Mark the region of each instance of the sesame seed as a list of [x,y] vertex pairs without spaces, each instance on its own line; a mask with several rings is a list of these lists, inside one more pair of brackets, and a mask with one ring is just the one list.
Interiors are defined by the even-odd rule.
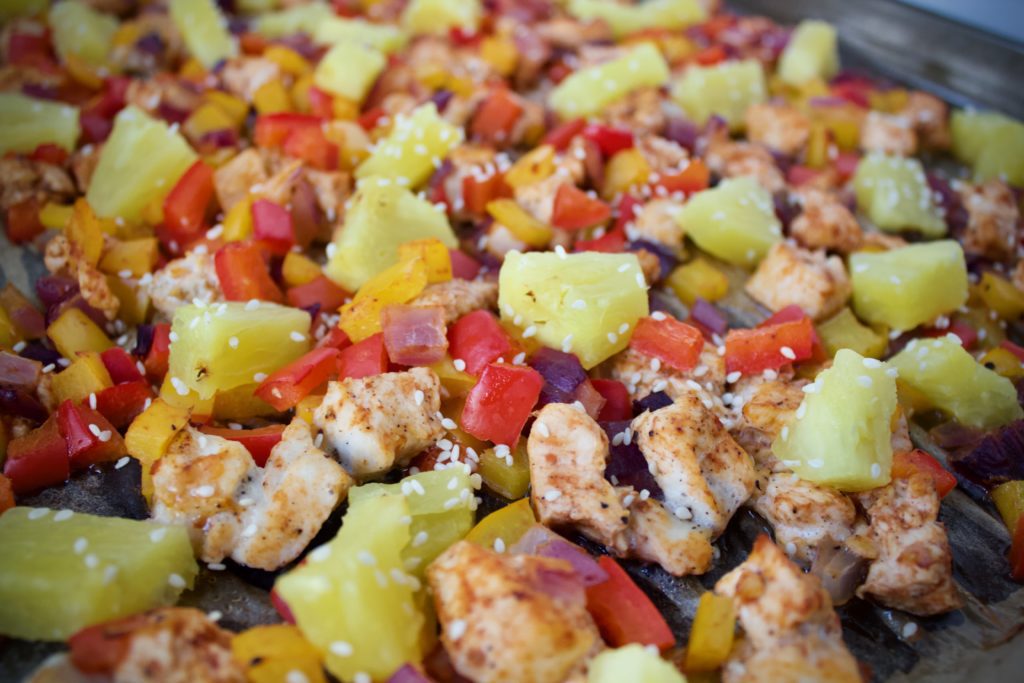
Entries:
[[615,344],[618,340],[618,335],[614,332],[608,332],[606,336],[609,342]]
[[99,564],[99,558],[94,554],[89,554],[84,557],[84,562],[87,567],[91,569],[96,568]]
[[548,501],[553,501],[559,498],[562,494],[561,490],[555,489],[550,489],[543,494],[543,498]]
[[447,632],[448,638],[453,641],[461,638],[465,633],[467,629],[467,621],[460,619],[455,619],[448,625]]
[[808,465],[813,468],[818,469],[824,467],[824,459],[812,459],[808,461]]
[[635,273],[635,279],[638,285],[642,289],[647,289],[646,281],[641,273]]
[[795,352],[788,346],[782,346],[779,350],[780,354],[784,357],[790,360],[795,360],[796,356]]
[[417,405],[422,405],[424,398],[424,394],[422,390],[418,389],[414,391],[414,400]]
[[442,419],[441,422],[442,427],[449,431],[457,429],[458,425],[452,419],[446,417],[446,418]]
[[872,358],[864,358],[862,362],[865,367],[871,369],[876,369],[882,367],[882,362],[876,359]]
[[101,431],[97,425],[91,423],[87,426],[89,430],[93,435],[98,437]]
[[583,310],[587,308],[586,300],[580,299],[576,299],[571,305],[571,307],[577,310]]
[[103,580],[104,585],[108,585],[114,581],[118,573],[119,569],[117,565],[109,565],[104,569]]
[[785,551],[787,555],[792,556],[796,554],[797,549],[795,543],[790,541],[785,544]]
[[726,381],[729,383],[734,383],[738,381],[742,376],[739,371],[734,371],[726,375]]
[[902,627],[901,632],[903,638],[909,638],[916,634],[918,630],[918,625],[913,622],[908,622]]
[[651,318],[657,321],[661,321],[666,320],[668,316],[664,312],[660,311],[656,311],[651,314]]
[[289,335],[290,339],[295,342],[302,342],[306,341],[307,337],[303,334],[297,331],[292,331]]
[[181,379],[177,377],[171,377],[170,381],[176,393],[181,396],[187,396],[189,392],[189,389]]
[[537,331],[536,325],[530,325],[524,330],[522,334],[523,338],[529,338],[535,335]]
[[75,553],[80,554],[84,553],[88,545],[88,541],[85,537],[80,537],[74,542],[73,547]]
[[209,497],[213,495],[215,488],[211,485],[203,485],[194,489],[193,492],[197,497]]
[[350,643],[343,641],[333,641],[329,647],[331,653],[341,657],[347,657],[353,655],[353,648]]
[[34,508],[27,514],[28,520],[36,520],[46,516],[49,512],[49,510],[45,508]]
[[420,531],[413,538],[411,543],[412,547],[419,547],[425,544],[429,540],[429,536],[428,532],[424,531]]
[[462,359],[453,359],[453,365],[455,369],[461,372],[466,370],[466,362]]
[[534,429],[543,437],[550,437],[550,431],[547,425],[543,422],[537,421],[534,425]]
[[873,463],[870,469],[871,475],[873,479],[878,479],[881,474],[881,466],[877,463]]
[[235,336],[231,336],[228,341],[229,347],[233,349],[237,349],[239,345],[239,339]]
[[627,271],[630,267],[630,264],[626,263],[622,263],[618,268],[618,272],[623,273]]
[[57,522],[65,521],[73,516],[74,512],[68,509],[63,509],[54,514],[54,521]]
[[258,372],[253,375],[254,382],[260,383],[267,379],[268,375],[262,372]]
[[250,537],[254,536],[257,532],[257,528],[255,524],[250,524],[242,531],[241,535],[244,537]]
[[784,425],[781,431],[781,436],[784,441],[788,440],[789,434],[789,427]]
[[186,582],[183,577],[176,573],[172,573],[168,578],[168,584],[174,588],[181,589],[186,586]]
[[[525,363],[525,359],[526,355],[525,352],[521,352],[514,356],[512,361],[514,365],[522,365]],[[563,341],[563,350],[565,350],[565,341]],[[569,335],[570,339],[571,341],[571,335]]]
[[207,568],[212,571],[222,571],[226,569],[226,565],[222,563],[207,563]]
[[856,378],[856,381],[862,386],[866,388],[872,387],[873,381],[871,377],[866,375],[861,375]]
[[369,566],[373,566],[377,564],[377,561],[374,555],[368,551],[364,550],[360,550],[357,554],[357,560],[362,564]]
[[255,299],[251,299],[244,305],[244,310],[248,311],[252,311],[257,309],[260,305],[259,300]]
[[368,673],[364,672],[356,672],[353,679],[353,683],[372,683],[372,678]]

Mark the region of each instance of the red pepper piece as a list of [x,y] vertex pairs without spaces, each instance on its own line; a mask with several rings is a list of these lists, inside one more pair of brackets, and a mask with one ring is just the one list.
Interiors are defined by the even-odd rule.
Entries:
[[201,432],[240,443],[248,450],[257,466],[264,467],[272,450],[281,440],[285,425],[278,424],[258,428],[237,430],[226,428],[204,426],[200,428]]
[[606,379],[590,379],[591,384],[605,398],[605,403],[601,410],[597,419],[600,422],[628,420],[632,418],[632,402],[626,385],[618,380]]
[[85,628],[73,635],[68,641],[70,659],[76,669],[85,674],[108,676],[114,672],[127,655],[135,631],[150,624],[150,618],[145,614],[137,614]]
[[324,337],[317,342],[316,348],[335,348],[340,350],[346,348],[351,345],[351,341],[345,332],[340,327],[335,327],[330,329]]
[[471,123],[470,130],[471,136],[482,141],[496,143],[507,141],[513,127],[523,112],[523,107],[511,93],[503,88],[494,89],[478,108]]
[[315,304],[319,304],[321,312],[334,312],[343,305],[350,294],[336,285],[335,283],[325,276],[318,276],[317,278],[305,284],[287,289],[287,298],[289,305],[298,308],[307,308]]
[[154,326],[152,344],[144,362],[147,378],[155,384],[162,382],[164,377],[167,373],[169,365],[170,324],[164,323],[159,323]]
[[314,86],[310,86],[308,93],[310,104],[311,113],[315,116],[327,119],[332,119],[334,114],[333,105],[333,97],[328,93]]
[[920,472],[930,476],[940,497],[944,497],[956,487],[957,481],[955,476],[947,470],[932,456],[923,450],[915,449],[914,451],[895,452],[891,472],[892,478],[907,478],[916,472]]
[[271,148],[283,146],[289,135],[297,129],[306,127],[319,128],[323,122],[322,118],[311,114],[289,113],[278,113],[258,116],[254,128],[254,141],[258,146]]
[[9,442],[3,473],[11,482],[15,495],[25,495],[66,481],[70,475],[70,465],[68,455],[68,446],[58,427],[56,414],[52,414],[40,427]]
[[319,348],[311,351],[270,375],[256,389],[254,394],[277,410],[282,411],[292,408],[301,400],[337,372],[337,364],[340,351],[334,348]]
[[503,173],[493,173],[485,178],[479,178],[475,175],[471,174],[464,178],[462,184],[462,191],[465,211],[472,213],[482,215],[485,211],[487,203],[496,199],[512,196],[511,188],[505,183]]
[[706,66],[717,64],[727,59],[728,55],[723,45],[716,44],[702,50],[694,56],[694,61],[701,65]]
[[120,383],[102,390],[96,394],[96,410],[102,415],[116,428],[120,430],[127,428],[134,419],[145,410],[147,400],[154,398],[154,393],[146,380],[139,380]]
[[251,211],[253,222],[253,237],[273,253],[280,255],[287,254],[291,247],[295,245],[295,235],[291,215],[285,208],[276,203],[266,199],[259,199],[252,203]]
[[570,183],[565,183],[559,187],[555,197],[551,222],[556,227],[568,230],[576,230],[588,228],[603,224],[611,218],[611,207],[601,200],[591,196]]
[[693,326],[668,317],[662,320],[646,317],[638,322],[629,345],[633,349],[659,360],[672,368],[685,372],[697,366],[704,344],[704,338],[700,330]]
[[283,294],[271,277],[268,266],[258,246],[253,243],[233,242],[226,245],[216,252],[214,259],[217,276],[226,299],[230,301],[248,301],[252,299],[282,303]]
[[547,133],[543,140],[543,144],[551,145],[558,151],[564,151],[568,146],[573,138],[582,133],[587,124],[586,119],[580,118],[562,124],[554,128]]
[[206,214],[214,194],[213,168],[200,159],[195,162],[178,181],[164,200],[163,208],[165,225],[171,236],[181,244],[186,244],[199,237],[205,226]]
[[327,171],[337,170],[339,161],[339,149],[336,144],[327,140],[320,126],[307,126],[303,125],[296,128],[289,133],[283,144],[284,152],[288,155],[304,161],[310,166],[317,169]]
[[63,148],[51,143],[45,143],[38,146],[29,156],[31,160],[43,162],[56,165],[62,165],[68,158],[68,152]]
[[389,361],[381,332],[365,339],[342,350],[338,358],[338,371],[340,379],[347,378],[357,379],[384,373],[388,371]]
[[618,152],[634,146],[634,138],[632,132],[626,129],[598,124],[586,125],[582,132],[583,137],[596,143],[605,158],[609,158]]
[[688,195],[707,189],[710,183],[710,169],[699,159],[693,159],[684,169],[674,172],[666,172],[661,174],[655,186],[664,188],[669,193],[681,192]]
[[98,412],[85,405],[75,403],[69,399],[61,403],[57,412],[57,421],[60,432],[67,444],[67,451],[72,471],[76,471],[97,463],[115,460],[127,454],[124,440],[113,425]]
[[481,263],[475,259],[459,249],[449,249],[452,267],[453,278],[469,280],[475,279],[479,273],[482,267]]
[[754,329],[731,329],[726,336],[726,368],[729,373],[737,371],[743,374],[756,374],[768,369],[776,370],[788,364],[813,358],[815,333],[813,325],[808,317],[795,321],[787,322]]
[[143,375],[139,370],[135,361],[127,351],[120,347],[113,347],[102,352],[100,356],[115,385],[127,382],[139,381],[144,379]]
[[6,211],[6,230],[8,238],[12,243],[18,244],[28,242],[44,232],[45,228],[39,220],[40,204],[35,198],[29,198],[11,205]]
[[479,381],[468,394],[461,417],[461,427],[468,433],[480,439],[514,447],[540,395],[545,379],[533,368],[502,363],[492,363],[483,370]]
[[448,331],[449,353],[453,359],[461,359],[466,363],[466,372],[478,376],[487,366],[498,358],[504,356],[508,357],[513,347],[507,334],[493,314],[485,310],[478,310],[464,316],[451,325]]
[[[785,307],[772,315],[756,326],[759,328],[763,328],[787,322],[795,322],[810,318],[799,306],[794,304]],[[817,332],[813,327],[813,320],[812,322],[812,355],[810,359],[815,362],[823,362],[829,358],[824,349]]]
[[606,581],[587,588],[587,606],[606,642],[614,648],[633,643],[653,645],[663,651],[675,645],[675,638],[658,609],[615,560],[608,556],[597,558],[600,566],[610,576]]

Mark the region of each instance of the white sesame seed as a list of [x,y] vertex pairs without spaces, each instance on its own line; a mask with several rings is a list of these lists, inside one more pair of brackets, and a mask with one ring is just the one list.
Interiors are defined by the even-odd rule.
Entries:
[[412,540],[411,544],[413,548],[419,547],[423,545],[429,540],[429,533],[425,531],[421,531],[416,534]]
[[240,533],[244,537],[252,537],[257,533],[258,529],[255,524],[250,524]]
[[424,398],[424,394],[422,390],[418,389],[414,391],[414,400],[417,405],[422,405]]
[[353,683],[372,683],[372,677],[368,673],[364,672],[356,672],[353,678]]
[[453,359],[453,365],[455,369],[461,372],[466,370],[466,362],[462,359]]
[[88,539],[81,537],[74,542],[73,547],[75,553],[80,554],[84,553],[88,545]]
[[46,516],[49,512],[49,510],[45,508],[35,508],[30,510],[27,516],[29,520],[36,520]]
[[664,312],[660,311],[656,311],[651,314],[651,318],[657,321],[661,321],[666,320],[668,316]]
[[781,430],[781,436],[784,441],[788,440],[789,434],[789,427],[787,426],[783,426]]
[[537,331],[536,325],[529,325],[523,332],[522,336],[525,338],[529,338],[535,335]]
[[186,582],[183,577],[176,573],[172,573],[168,578],[168,584],[174,588],[181,589],[186,586]]
[[353,648],[350,643],[343,641],[333,641],[329,647],[331,653],[341,657],[347,657],[353,655]]
[[222,563],[207,563],[207,568],[212,571],[222,571],[226,569],[226,565]]
[[457,429],[458,425],[452,419],[448,418],[443,418],[441,422],[442,427],[449,431]]
[[89,430],[93,435],[98,437],[101,431],[97,425],[91,423],[87,426]]
[[615,344],[618,340],[618,335],[614,332],[608,332],[606,336],[609,342]]
[[374,555],[368,551],[364,550],[360,550],[357,554],[357,560],[362,564],[369,566],[374,566],[378,563]]
[[787,555],[792,556],[796,554],[797,549],[795,543],[790,541],[785,544],[785,551]]
[[180,396],[187,396],[189,393],[189,389],[186,385],[180,378],[176,377],[171,377],[170,381],[176,393]]
[[807,464],[811,467],[817,469],[824,467],[824,459],[810,459]]
[[203,498],[212,496],[215,490],[212,485],[203,485],[194,489],[193,492],[197,497],[203,497]]
[[57,522],[65,521],[73,516],[74,512],[68,509],[63,509],[54,514],[54,521]]
[[96,568],[99,564],[99,558],[94,554],[89,554],[84,557],[84,562],[87,567],[91,569]]
[[918,625],[913,622],[908,622],[902,627],[901,632],[903,638],[909,638],[916,634],[918,630]]
[[97,405],[95,392],[91,392],[89,396],[89,405],[91,409],[96,410]]
[[862,362],[865,367],[871,369],[876,369],[882,367],[882,362],[876,359],[872,358],[864,358]]
[[544,499],[548,501],[553,501],[559,498],[562,494],[561,490],[555,489],[550,489],[543,494]]
[[871,377],[866,375],[861,375],[856,378],[856,380],[862,387],[869,388],[873,386],[873,381]]
[[231,336],[228,341],[229,347],[233,349],[237,349],[239,345],[239,339],[235,336]]
[[779,350],[780,354],[784,357],[790,360],[795,360],[796,356],[795,352],[791,348],[787,346],[782,346]]
[[572,308],[578,310],[585,310],[587,307],[586,301],[582,299],[576,299],[571,305]]
[[534,427],[541,436],[546,438],[550,436],[550,431],[546,424],[540,421],[534,423]]
[[881,467],[879,463],[873,463],[870,469],[871,475],[873,479],[878,479],[881,474]]
[[289,335],[291,340],[298,343],[306,341],[307,338],[306,335],[301,333],[297,331],[292,331]]
[[268,375],[266,374],[268,373],[258,372],[253,375],[254,382],[260,383],[267,379]]
[[727,383],[734,383],[738,381],[742,376],[739,371],[734,371],[727,374],[726,379]]
[[467,621],[460,619],[455,619],[448,625],[447,632],[448,638],[454,641],[460,639],[465,633],[467,629]]

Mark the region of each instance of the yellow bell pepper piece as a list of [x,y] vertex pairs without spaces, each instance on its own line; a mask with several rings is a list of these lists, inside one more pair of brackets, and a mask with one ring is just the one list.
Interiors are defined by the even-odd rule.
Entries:
[[67,238],[81,249],[83,261],[95,267],[98,263],[103,247],[103,231],[100,226],[100,222],[89,203],[83,198],[79,198],[74,204],[72,213],[67,230]]
[[52,202],[48,202],[40,209],[38,217],[43,226],[49,229],[64,230],[68,225],[73,214],[74,209],[72,205],[62,205]]
[[312,394],[303,398],[294,408],[296,417],[312,425],[314,412],[322,402],[324,396],[320,394]]
[[1017,522],[1024,513],[1024,481],[1016,480],[1003,483],[991,490],[990,495],[1012,536],[1015,530]]
[[1003,320],[1015,320],[1024,314],[1024,292],[1018,289],[1008,280],[990,271],[984,271],[975,291],[989,309],[995,310]]
[[702,257],[698,257],[693,260],[676,268],[668,277],[667,282],[679,299],[689,306],[693,305],[698,297],[710,302],[716,301],[724,297],[728,292],[729,286],[728,276],[706,259]]
[[507,549],[520,539],[537,521],[528,498],[523,498],[484,517],[466,536],[466,540],[488,548],[494,548],[496,544]]
[[864,117],[863,112],[852,106],[837,106],[811,107],[810,112],[813,120],[823,125],[830,132],[835,143],[843,150],[853,150],[858,147],[861,128]]
[[223,231],[222,236],[225,241],[241,241],[249,237],[253,230],[252,207],[254,199],[251,195],[238,202],[228,210],[223,222]]
[[555,149],[550,145],[541,145],[520,158],[509,168],[504,177],[504,181],[512,188],[517,188],[535,184],[549,178],[555,171]]
[[332,114],[334,119],[351,121],[355,121],[359,117],[361,110],[360,104],[357,102],[348,98],[340,96],[334,96],[332,99]]
[[188,424],[190,414],[188,409],[172,406],[162,399],[155,399],[147,409],[133,420],[126,433],[125,440],[128,454],[139,461],[142,469],[142,493],[149,502],[153,492],[151,465],[166,454],[169,444],[176,434]]
[[232,640],[232,655],[244,667],[248,683],[288,683],[297,677],[290,672],[300,672],[307,683],[325,683],[326,679],[323,672],[318,651],[304,638],[296,626],[287,623],[255,627],[238,634]]
[[869,93],[869,103],[871,108],[888,113],[895,114],[901,112],[907,105],[909,98],[907,91],[904,89],[893,89],[886,91],[874,90]]
[[1002,376],[1013,380],[1024,377],[1024,365],[1017,356],[1005,348],[999,347],[995,347],[987,352],[979,359],[979,363],[992,370]]
[[887,348],[888,344],[887,334],[876,330],[860,322],[850,308],[846,307],[833,317],[818,325],[817,330],[823,345],[830,356],[834,356],[842,348],[852,349],[864,357],[880,358]]
[[182,65],[178,72],[180,77],[187,80],[198,81],[204,80],[208,72],[201,62],[194,58],[189,57]]
[[204,98],[207,102],[214,105],[227,114],[234,123],[234,127],[238,127],[244,122],[249,110],[249,106],[247,102],[241,98],[223,91],[217,90],[210,90],[205,93]]
[[79,308],[68,308],[55,320],[47,327],[47,335],[53,342],[59,352],[66,358],[74,359],[79,352],[92,351],[101,352],[111,348],[113,344],[104,331]]
[[451,358],[447,356],[443,359],[429,367],[437,374],[444,390],[449,398],[465,397],[478,381],[473,375],[456,369]]
[[76,82],[92,90],[98,90],[103,87],[103,77],[100,75],[99,68],[90,64],[81,57],[73,54],[69,54],[64,57],[64,66],[71,78]]
[[123,272],[130,272],[131,277],[139,277],[153,270],[159,258],[158,240],[154,237],[150,237],[118,242],[112,245],[103,256],[100,262],[99,267],[102,272],[113,275],[119,275]]
[[78,402],[88,398],[90,394],[99,392],[113,385],[112,380],[99,354],[94,352],[88,352],[79,355],[68,367],[61,372],[52,376],[52,391],[58,403],[68,399]]
[[22,339],[10,318],[5,309],[0,306],[0,347],[9,348]]
[[276,63],[284,71],[295,76],[301,76],[308,73],[312,70],[310,63],[302,56],[294,50],[282,45],[272,45],[262,52],[262,57]]
[[413,240],[400,245],[398,249],[398,260],[402,261],[418,257],[423,259],[427,268],[427,284],[445,282],[452,279],[452,269],[450,252],[445,244],[436,238],[426,238],[428,239]]
[[811,129],[806,151],[805,163],[808,167],[816,169],[824,168],[829,162],[828,148],[829,146],[829,130],[822,124],[813,124]]
[[518,50],[513,41],[508,36],[489,36],[482,41],[480,47],[480,55],[482,59],[493,67],[501,76],[508,76],[514,72],[518,63]]
[[279,414],[274,408],[253,394],[258,385],[254,383],[237,387],[233,389],[218,392],[213,396],[212,417],[217,420],[243,420],[258,417],[265,417]]
[[311,259],[301,254],[293,252],[289,252],[285,257],[282,264],[282,275],[285,282],[288,287],[293,287],[309,283],[323,274],[319,265]]
[[640,186],[646,183],[652,170],[642,153],[637,148],[630,148],[616,153],[609,161],[605,169],[605,178],[601,193],[604,199],[609,200],[629,190],[630,188]]
[[190,139],[197,140],[209,133],[221,130],[231,130],[237,128],[235,120],[223,108],[207,101],[198,107],[188,116],[183,125],[184,132]]
[[507,228],[515,237],[530,246],[537,247],[543,247],[549,244],[553,235],[552,229],[547,225],[536,219],[512,199],[497,199],[488,203],[486,207],[487,213],[493,217],[495,221]]
[[343,305],[340,310],[341,314],[340,326],[354,343],[361,341],[373,335],[381,330],[380,314],[386,305],[406,303],[422,292],[428,281],[427,266],[423,259],[417,257],[391,266],[373,277],[360,288],[352,302]]
[[312,108],[309,94],[310,89],[313,85],[313,77],[311,73],[298,77],[292,86],[291,93],[291,99],[296,110],[301,113],[310,113]]
[[288,92],[279,80],[271,80],[259,87],[253,95],[253,103],[256,110],[259,114],[269,114],[287,112],[292,111],[292,103]]
[[508,499],[514,500],[526,495],[530,481],[530,472],[524,440],[520,439],[515,448],[509,452],[513,464],[509,465],[506,459],[497,455],[494,449],[488,449],[480,455],[479,472],[486,486],[493,491]]
[[147,322],[151,301],[149,296],[143,288],[139,287],[137,283],[126,281],[115,275],[108,275],[106,279],[111,292],[120,300],[120,306],[118,310],[118,318],[131,327]]
[[719,668],[727,658],[732,648],[735,630],[736,617],[734,604],[731,598],[717,595],[710,591],[704,593],[699,601],[686,651],[685,669],[696,671],[709,671]]

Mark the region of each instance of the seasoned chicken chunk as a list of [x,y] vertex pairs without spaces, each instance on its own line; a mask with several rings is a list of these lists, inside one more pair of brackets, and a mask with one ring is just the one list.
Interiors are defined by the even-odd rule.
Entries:
[[15,157],[0,158],[0,209],[5,211],[15,204],[28,200],[34,200],[42,204],[48,201],[63,203],[75,195],[75,186],[71,178],[63,168],[52,164]]
[[807,563],[813,562],[818,544],[829,538],[837,542],[843,541],[853,533],[853,527],[856,520],[856,510],[851,500],[836,489],[803,480],[791,473],[775,473],[768,476],[763,492],[754,499],[752,507],[772,525],[776,540],[791,559]]
[[851,211],[831,192],[807,186],[796,191],[796,197],[803,211],[792,221],[790,233],[804,247],[810,249],[827,249],[844,253],[848,253],[858,248],[863,240],[863,233],[859,223]]
[[607,436],[600,426],[584,412],[564,403],[550,403],[541,410],[532,426],[527,445],[531,479],[531,500],[541,522],[548,526],[573,526],[588,537],[620,553],[626,550],[625,533],[629,518],[613,487],[604,477],[609,451]]
[[724,358],[717,353],[716,348],[710,344],[705,344],[700,356],[698,364],[691,370],[683,372],[667,366],[649,356],[631,348],[626,349],[615,356],[610,365],[610,376],[624,383],[633,399],[637,400],[657,391],[663,391],[669,396],[674,399],[685,394],[697,392],[710,401],[721,394],[725,386],[725,371]]
[[426,368],[417,367],[403,372],[387,373],[370,377],[329,382],[327,394],[314,414],[314,424],[322,430],[327,441],[346,469],[357,478],[385,473],[396,464],[403,464],[444,435],[439,416],[440,404],[440,381],[434,372]]
[[715,536],[722,532],[732,515],[749,497],[753,489],[755,474],[752,459],[732,438],[718,419],[695,394],[689,393],[677,398],[674,404],[655,411],[645,412],[633,420],[632,425],[639,447],[664,495],[665,505],[676,517],[708,530]]
[[633,501],[629,509],[630,513],[628,534],[629,556],[656,563],[668,572],[676,576],[697,575],[705,573],[711,566],[713,550],[710,540],[711,534],[707,529],[701,528],[691,521],[685,521],[668,512],[661,502],[649,498],[639,499]]
[[732,409],[739,412],[740,418],[731,431],[735,439],[754,459],[757,464],[772,471],[781,468],[771,448],[771,444],[799,407],[804,397],[802,387],[806,381],[792,382],[781,380],[765,380],[763,375],[742,378],[734,387]]
[[784,190],[786,186],[784,178],[769,150],[758,144],[743,142],[733,142],[726,137],[722,140],[716,139],[710,143],[707,151],[706,160],[711,169],[723,177],[730,178],[745,176],[753,177],[762,187],[773,193]]
[[257,150],[251,148],[243,151],[215,170],[213,179],[215,191],[221,209],[225,212],[229,211],[234,205],[245,198],[253,188],[266,182],[268,177],[264,162],[260,154]]
[[171,261],[154,273],[145,290],[151,298],[154,308],[164,319],[171,320],[177,308],[197,300],[207,303],[220,302],[224,299],[214,264],[213,256],[205,252],[193,250],[181,258]]
[[114,320],[120,307],[120,301],[111,290],[104,274],[86,260],[79,245],[71,241],[63,234],[58,234],[47,243],[44,255],[44,262],[48,270],[55,274],[63,274],[77,280],[81,295],[89,305],[103,313],[108,320]]
[[1016,199],[1008,186],[1003,182],[996,180],[990,180],[981,184],[975,185],[965,183],[960,190],[960,196],[968,215],[968,222],[962,241],[966,252],[980,255],[995,261],[1009,261],[1015,256],[1018,242],[1018,225],[1020,221],[1020,213]]
[[627,229],[630,239],[642,239],[664,245],[674,250],[682,249],[683,241],[683,231],[676,218],[681,209],[680,203],[666,199],[655,199],[643,205]]
[[788,104],[763,103],[750,106],[746,111],[745,118],[747,134],[750,141],[761,144],[787,155],[794,155],[804,147],[810,135],[811,123],[807,116],[796,107]]
[[839,683],[862,683],[856,661],[843,643],[840,621],[833,608],[829,596],[816,577],[802,573],[766,535],[757,539],[747,560],[716,582],[715,592],[732,598],[736,605],[739,622],[746,635],[741,645],[733,650],[723,669],[723,683],[828,681]]
[[[606,106],[599,115],[602,120],[610,124],[624,127],[632,131],[642,139],[648,136],[657,135],[665,128],[667,118],[662,105],[662,98],[657,88],[642,88],[632,91],[620,99]],[[593,23],[589,26],[599,25]]]
[[427,307],[432,306],[441,306],[444,310],[445,324],[451,324],[464,315],[479,309],[493,309],[497,304],[498,286],[496,281],[453,279],[445,282],[430,284],[412,301],[410,305]]
[[877,551],[877,557],[869,567],[867,579],[857,592],[862,597],[870,596],[887,606],[924,616],[939,614],[958,608],[962,602],[952,578],[952,560],[947,534],[942,524],[937,521],[940,501],[930,476],[924,473],[916,473],[908,478],[895,479],[889,485],[857,496],[870,523],[866,536]]
[[907,102],[900,115],[910,120],[916,131],[922,146],[932,149],[947,150],[951,143],[951,134],[949,126],[949,116],[948,105],[940,99],[931,94],[919,91],[913,91],[909,93]]
[[222,83],[227,91],[237,96],[252,104],[253,97],[260,87],[270,82],[283,80],[285,75],[279,64],[271,60],[262,57],[240,56],[228,60],[218,72]]
[[892,155],[909,156],[916,152],[918,144],[917,136],[911,119],[905,116],[888,114],[877,111],[871,111],[865,118],[861,131],[860,140],[860,147],[867,152],[879,152]]
[[778,311],[790,305],[798,305],[814,320],[825,319],[841,309],[851,294],[852,289],[843,261],[837,256],[828,257],[821,251],[812,252],[785,242],[774,244],[745,285],[745,290],[756,300],[773,311]]
[[515,188],[515,199],[520,206],[536,219],[546,224],[550,224],[553,213],[554,201],[559,188],[565,183],[569,181],[564,174],[556,172],[543,181]]
[[561,683],[603,645],[595,625],[586,609],[586,600],[582,585],[569,564],[562,560],[521,555],[499,554],[466,541],[460,541],[452,546],[428,567],[427,576],[441,626],[441,641],[458,673],[478,683]]

